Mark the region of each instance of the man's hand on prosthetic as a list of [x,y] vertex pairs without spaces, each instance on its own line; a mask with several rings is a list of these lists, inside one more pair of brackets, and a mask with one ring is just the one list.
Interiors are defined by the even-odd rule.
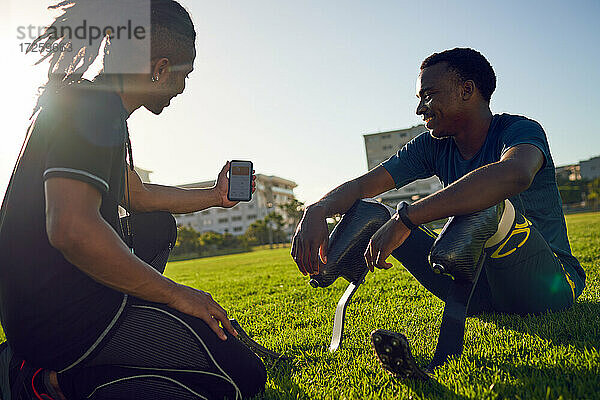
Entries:
[[[227,161],[218,175],[217,180],[213,189],[217,198],[216,203],[219,206],[226,208],[230,208],[234,206],[240,202],[238,201],[233,201],[229,200],[227,196],[228,192],[229,179],[227,175],[230,165],[230,161]],[[254,193],[256,189],[256,178],[254,175],[254,171],[253,169],[252,186],[252,193]]]
[[372,237],[364,254],[367,265],[372,273],[375,267],[383,269],[388,269],[394,266],[390,263],[386,262],[387,257],[399,246],[407,239],[411,232],[401,220],[396,213],[392,218],[381,227]]
[[227,336],[219,324],[219,320],[223,327],[234,336],[238,335],[237,331],[233,328],[225,310],[215,301],[209,293],[180,284],[176,284],[172,293],[172,300],[167,305],[172,308],[189,315],[202,319],[222,340],[226,340]]
[[309,274],[310,275],[318,274],[320,265],[327,263],[328,233],[328,229],[325,214],[319,206],[313,205],[306,209],[293,237],[292,242],[291,254],[299,269],[303,275]]

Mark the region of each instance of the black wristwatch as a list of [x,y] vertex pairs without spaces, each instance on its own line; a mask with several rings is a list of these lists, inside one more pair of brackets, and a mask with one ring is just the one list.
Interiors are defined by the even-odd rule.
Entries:
[[413,230],[418,227],[409,219],[409,218],[407,214],[407,209],[409,205],[407,202],[401,201],[403,202],[398,203],[396,209],[400,219],[409,230]]

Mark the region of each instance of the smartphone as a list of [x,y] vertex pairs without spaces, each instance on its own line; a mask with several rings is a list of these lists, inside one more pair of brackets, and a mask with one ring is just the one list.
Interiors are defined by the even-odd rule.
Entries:
[[234,160],[230,162],[229,175],[229,182],[227,198],[231,201],[250,201],[252,196],[252,182],[253,164],[249,161]]

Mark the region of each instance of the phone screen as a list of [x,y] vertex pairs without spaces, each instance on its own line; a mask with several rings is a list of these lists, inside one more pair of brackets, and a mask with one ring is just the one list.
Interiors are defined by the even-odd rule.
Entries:
[[252,174],[253,166],[251,161],[245,161],[235,160],[230,162],[229,177],[228,199],[232,201],[250,201],[252,194]]

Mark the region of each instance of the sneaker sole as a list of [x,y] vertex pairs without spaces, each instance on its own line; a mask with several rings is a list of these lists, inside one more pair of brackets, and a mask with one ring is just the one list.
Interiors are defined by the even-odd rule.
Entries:
[[416,364],[415,360],[410,350],[409,344],[406,338],[403,334],[381,329],[371,332],[371,343],[377,357],[383,368],[395,377],[403,379],[425,380],[429,380],[430,376]]

